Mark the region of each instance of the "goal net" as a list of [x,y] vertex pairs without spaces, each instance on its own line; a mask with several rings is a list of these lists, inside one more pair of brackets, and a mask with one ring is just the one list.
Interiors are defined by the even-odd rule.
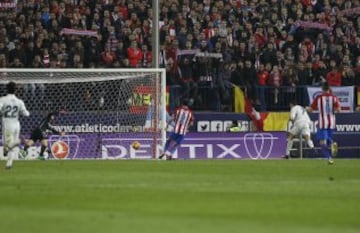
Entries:
[[[148,159],[158,157],[165,140],[166,114],[166,102],[165,71],[160,69],[17,69],[0,70],[0,86],[1,96],[6,94],[6,85],[10,80],[17,83],[17,96],[24,100],[26,106],[30,113],[30,117],[21,117],[21,136],[28,139],[33,129],[38,125],[42,118],[46,117],[51,112],[57,113],[54,125],[58,131],[66,131],[65,136],[49,132],[49,151],[44,154],[50,158],[89,159],[99,158],[108,159],[126,159],[131,158]],[[38,143],[29,150],[26,159],[37,158],[40,149]],[[134,141],[138,141],[142,145],[136,151],[131,145]]]

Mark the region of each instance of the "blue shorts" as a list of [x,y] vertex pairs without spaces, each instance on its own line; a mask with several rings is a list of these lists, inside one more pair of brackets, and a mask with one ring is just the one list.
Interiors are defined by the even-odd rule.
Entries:
[[332,140],[333,136],[333,133],[334,129],[318,129],[317,133],[317,137],[320,141],[324,140],[329,141],[327,140]]
[[185,135],[176,133],[171,133],[169,137],[169,139],[174,141],[178,144],[181,144],[182,140],[183,142],[184,136]]

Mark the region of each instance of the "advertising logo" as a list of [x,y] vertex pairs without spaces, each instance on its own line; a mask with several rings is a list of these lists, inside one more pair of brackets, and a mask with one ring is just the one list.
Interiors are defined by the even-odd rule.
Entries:
[[210,130],[210,121],[198,121],[197,124],[197,132],[209,132]]
[[[51,135],[49,138],[49,146],[51,150],[51,154],[54,158],[59,159],[71,158],[72,159],[76,158],[78,156],[78,152],[80,145],[80,139],[78,135],[70,134],[64,136],[56,135]],[[91,148],[88,146],[86,147],[82,147],[82,151],[83,149],[85,153],[89,152],[86,150]]]
[[[231,126],[233,121],[229,120],[213,120],[209,121],[198,121],[197,124],[197,132],[227,132]],[[237,121],[240,128],[240,131],[245,132],[249,131],[249,121],[245,120],[239,120]]]
[[62,159],[67,157],[69,154],[69,146],[66,142],[62,141],[56,141],[51,147],[51,152],[54,157],[58,159]]
[[211,121],[210,130],[212,132],[222,132],[224,131],[223,126],[223,121]]
[[312,98],[315,99],[318,95],[322,94],[322,91],[317,91],[313,93]]
[[270,133],[246,133],[243,138],[244,142],[244,146],[246,151],[248,155],[251,159],[265,159],[269,157],[269,156],[272,152],[274,143],[276,139],[278,139],[279,138],[275,137]]
[[[151,159],[152,157],[154,147],[153,146],[152,138],[103,138],[102,141],[101,154],[101,158],[106,159]],[[135,150],[132,146],[132,143],[134,140],[139,141],[141,145],[141,147]]]

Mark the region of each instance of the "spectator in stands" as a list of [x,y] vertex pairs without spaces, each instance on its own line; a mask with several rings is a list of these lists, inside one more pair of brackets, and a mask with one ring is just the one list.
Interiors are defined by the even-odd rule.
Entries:
[[360,56],[359,58],[354,69],[353,69],[355,77],[354,80],[354,85],[360,86],[358,85],[360,85]]
[[130,66],[133,67],[139,67],[140,64],[143,56],[142,52],[140,48],[138,48],[138,42],[135,40],[134,39],[131,43],[131,47],[127,49],[127,56],[129,60]]
[[242,61],[238,61],[240,62],[234,64],[232,69],[231,78],[231,83],[232,83],[239,86],[243,86],[244,84],[244,75],[243,73],[244,65]]
[[[101,60],[103,63],[105,58],[106,61],[107,57],[103,52],[100,54],[101,49],[97,42],[98,41],[94,39],[90,39],[92,40],[88,41],[87,48],[84,52],[84,65],[85,67],[98,66]],[[113,59],[112,54],[111,52],[110,55],[109,60]],[[65,51],[64,55],[67,57],[69,56]],[[65,59],[69,62],[69,59]]]
[[258,84],[260,86],[266,86],[268,82],[269,76],[269,72],[265,69],[265,65],[264,64],[260,64],[258,71],[257,70]]
[[298,77],[297,75],[296,77],[296,68],[291,66],[288,66],[282,73],[282,84],[284,87],[281,91],[281,99],[280,97],[281,106],[284,106],[289,105],[289,101],[293,99],[295,99],[296,87],[299,82]]
[[313,65],[312,69],[312,73],[313,73],[311,85],[320,86],[321,86],[322,83],[326,81],[325,77],[328,72],[328,69],[324,61],[320,60],[317,65],[317,66],[314,67]]
[[287,39],[282,48],[282,51],[287,51],[285,50],[290,49],[292,52],[292,54],[297,54],[298,48],[298,46],[294,40],[294,36],[292,34],[288,34]]
[[166,61],[166,81],[167,85],[176,85],[177,83],[177,82],[174,71],[174,62],[171,58]]
[[[161,67],[166,67],[166,61],[172,58],[172,77],[177,76],[179,60],[177,54],[184,49],[200,49],[207,52],[213,52],[220,48],[225,63],[237,64],[235,69],[231,72],[231,81],[237,85],[246,85],[244,72],[246,60],[250,60],[251,66],[258,69],[261,64],[266,67],[270,64],[280,71],[287,70],[289,66],[296,66],[294,73],[297,78],[304,76],[304,72],[310,74],[310,82],[304,78],[299,79],[298,85],[318,85],[329,78],[329,82],[335,85],[349,85],[352,81],[352,69],[355,77],[354,83],[359,85],[357,59],[360,55],[360,19],[356,10],[359,5],[358,1],[306,1],[292,0],[280,1],[251,0],[247,1],[161,1],[160,6],[160,46],[159,63]],[[150,55],[152,10],[150,1],[140,0],[113,0],[105,1],[18,1],[16,11],[12,8],[0,8],[1,17],[0,26],[0,67],[34,68],[51,67],[85,68],[118,67],[150,67],[149,56],[144,66],[144,48]],[[201,57],[190,61],[196,68],[194,75],[199,77],[200,69],[204,72],[200,75],[205,76],[213,74],[214,63],[201,63]],[[344,68],[335,72],[330,60],[335,61],[335,66]],[[273,79],[269,76],[270,86],[274,84]],[[286,84],[280,82],[279,91]],[[67,28],[75,30],[71,32],[63,30]],[[191,46],[186,47],[188,40]],[[115,56],[107,56],[114,52]],[[110,46],[111,53],[107,51]],[[105,61],[102,57],[105,53]],[[272,71],[272,67],[268,71]]]
[[[297,66],[297,68],[296,72],[292,73],[297,77],[298,85],[311,85],[312,83],[312,74],[311,67],[309,68],[306,64],[302,63],[299,63]],[[310,64],[311,66],[311,63]],[[296,74],[297,72],[297,75]]]
[[43,49],[42,58],[42,62],[45,68],[51,67],[50,66],[50,60],[51,62],[50,55],[48,49]]
[[[166,49],[164,45],[161,45],[159,51],[160,49],[159,54],[159,67],[161,68],[165,68],[166,66],[167,57],[166,54]],[[190,42],[189,42],[190,44],[192,43]]]
[[[354,62],[352,63],[356,63],[356,59],[360,54],[360,36],[357,36],[353,38],[354,42],[353,44],[350,44],[350,50],[353,55],[354,59]],[[360,30],[360,24],[359,23],[358,28],[357,32],[358,31]]]
[[9,64],[13,63],[15,58],[18,58],[21,63],[23,63],[25,60],[25,52],[22,43],[20,41],[16,41],[15,44],[15,48],[11,49],[8,54],[8,60]]
[[257,90],[258,90],[257,94],[260,102],[261,104],[260,109],[261,111],[265,111],[266,110],[265,101],[265,93],[266,89],[265,89],[268,83],[269,77],[270,76],[269,72],[265,69],[265,65],[261,63],[257,72],[257,76],[258,80],[257,85],[258,85]]
[[[217,89],[217,93],[215,93],[219,95],[219,98],[221,106],[220,106],[223,110],[229,107],[231,100],[230,98],[231,94],[230,95],[232,86],[231,86],[230,80],[231,82],[231,75],[234,68],[232,63],[228,63],[222,62],[219,66],[218,72],[216,76],[216,80],[215,84],[218,88]],[[253,91],[257,91],[255,89],[255,87]]]
[[179,60],[179,62],[177,70],[177,74],[179,82],[179,83],[182,87],[184,91],[183,92],[182,97],[188,99],[193,99],[194,101],[194,105],[197,105],[199,101],[198,96],[198,84],[193,72],[194,68],[192,64],[191,57],[191,56],[187,55],[189,56],[183,55]]
[[280,91],[279,87],[281,86],[282,82],[282,76],[278,66],[273,66],[272,70],[269,77],[269,85],[274,88],[270,89],[271,97],[271,98],[267,100],[270,102],[268,102],[270,106],[278,106],[280,103]]
[[6,54],[0,54],[0,68],[7,68],[8,64],[7,66],[7,59],[5,55]]
[[10,64],[10,67],[13,68],[23,68],[24,66],[24,65],[17,56],[16,58],[15,56],[13,63]]
[[276,59],[277,60],[273,61],[273,64],[279,67],[281,71],[282,70],[285,68],[286,62],[285,62],[283,53],[280,51],[276,51]]
[[85,67],[83,65],[83,61],[81,59],[81,55],[79,53],[75,53],[73,57],[72,67],[77,68],[81,68]]
[[151,68],[152,64],[152,55],[151,51],[148,50],[148,46],[145,44],[143,44],[141,48],[142,48],[142,59],[141,64],[142,62],[142,67],[149,68]]
[[245,60],[245,64],[243,72],[244,78],[244,84],[246,88],[246,92],[248,97],[254,102],[258,102],[256,91],[256,86],[258,82],[257,79],[257,74],[255,69],[251,61],[252,60]]
[[337,67],[337,64],[335,59],[331,59],[330,62],[330,70],[326,75],[326,80],[329,84],[331,86],[341,86],[342,74]]
[[276,65],[277,58],[276,57],[276,49],[275,49],[273,44],[272,43],[268,43],[266,46],[266,48],[262,54],[260,59],[262,63],[266,64],[267,63],[271,63],[272,65]]
[[342,77],[341,82],[342,86],[350,86],[355,85],[355,74],[354,70],[351,69],[350,65],[344,65],[343,68],[342,73]]

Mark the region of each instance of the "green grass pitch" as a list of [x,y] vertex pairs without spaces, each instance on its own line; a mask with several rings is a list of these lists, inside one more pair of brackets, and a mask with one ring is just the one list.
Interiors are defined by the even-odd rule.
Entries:
[[262,232],[271,233],[287,233],[314,232],[318,233],[359,232],[360,228],[360,160],[336,160],[335,165],[327,165],[326,160],[272,160],[256,161],[246,160],[216,161],[212,160],[202,161],[196,160],[180,161],[141,161],[137,160],[111,161],[15,161],[13,170],[4,170],[4,160],[0,164],[0,233],[93,233],[169,233],[233,233],[237,232],[254,233]]

